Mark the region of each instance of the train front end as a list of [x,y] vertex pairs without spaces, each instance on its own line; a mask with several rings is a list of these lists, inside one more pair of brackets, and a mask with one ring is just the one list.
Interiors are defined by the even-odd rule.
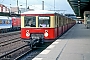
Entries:
[[38,43],[42,43],[47,40],[50,40],[48,41],[55,39],[56,38],[55,34],[56,36],[55,31],[55,30],[54,26],[55,28],[54,24],[55,26],[54,21],[54,14],[47,14],[43,13],[45,14],[41,13],[38,13],[38,14],[30,12],[26,13],[21,15],[21,38],[24,39],[22,40],[31,44],[35,44],[34,45]]

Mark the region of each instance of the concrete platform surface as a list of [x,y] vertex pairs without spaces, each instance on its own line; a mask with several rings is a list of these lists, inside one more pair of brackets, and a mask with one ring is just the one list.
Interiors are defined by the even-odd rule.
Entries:
[[86,29],[84,25],[82,24],[77,24],[74,26],[62,36],[54,42],[48,47],[44,50],[38,55],[34,58],[31,60],[90,60],[90,29]]

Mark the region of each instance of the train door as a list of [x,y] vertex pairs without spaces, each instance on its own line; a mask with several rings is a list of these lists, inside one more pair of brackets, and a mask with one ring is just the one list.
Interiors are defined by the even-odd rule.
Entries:
[[64,33],[64,16],[62,16],[62,33]]
[[59,35],[63,34],[62,33],[62,19],[60,14],[59,19]]
[[61,28],[62,30],[61,23],[61,16],[59,14],[57,17],[57,36],[60,36],[62,32],[62,31]]
[[55,37],[59,36],[56,34],[58,33],[57,30],[57,15],[55,13]]
[[63,34],[63,21],[62,23],[63,19],[62,21],[62,16],[60,16],[60,24],[61,30],[61,34]]
[[60,34],[59,23],[59,14],[57,17],[57,36],[61,35]]
[[58,14],[56,17],[56,26],[57,24],[56,28],[57,32],[57,38],[59,34],[58,30],[59,32],[58,27]]

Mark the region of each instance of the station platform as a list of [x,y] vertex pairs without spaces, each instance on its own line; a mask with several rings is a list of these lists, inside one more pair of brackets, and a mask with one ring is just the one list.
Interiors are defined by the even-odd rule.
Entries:
[[86,29],[84,25],[82,24],[77,24],[75,25],[63,35],[49,46],[34,58],[31,60],[90,60],[90,29]]

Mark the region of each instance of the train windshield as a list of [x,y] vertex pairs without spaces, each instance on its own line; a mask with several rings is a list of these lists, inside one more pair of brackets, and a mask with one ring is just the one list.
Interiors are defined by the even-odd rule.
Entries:
[[38,20],[39,18],[38,23],[39,25],[37,26],[42,27],[50,27],[50,17],[48,16],[42,17],[44,16],[39,16]]
[[27,27],[36,27],[36,17],[30,16],[25,16],[24,19],[24,26]]

